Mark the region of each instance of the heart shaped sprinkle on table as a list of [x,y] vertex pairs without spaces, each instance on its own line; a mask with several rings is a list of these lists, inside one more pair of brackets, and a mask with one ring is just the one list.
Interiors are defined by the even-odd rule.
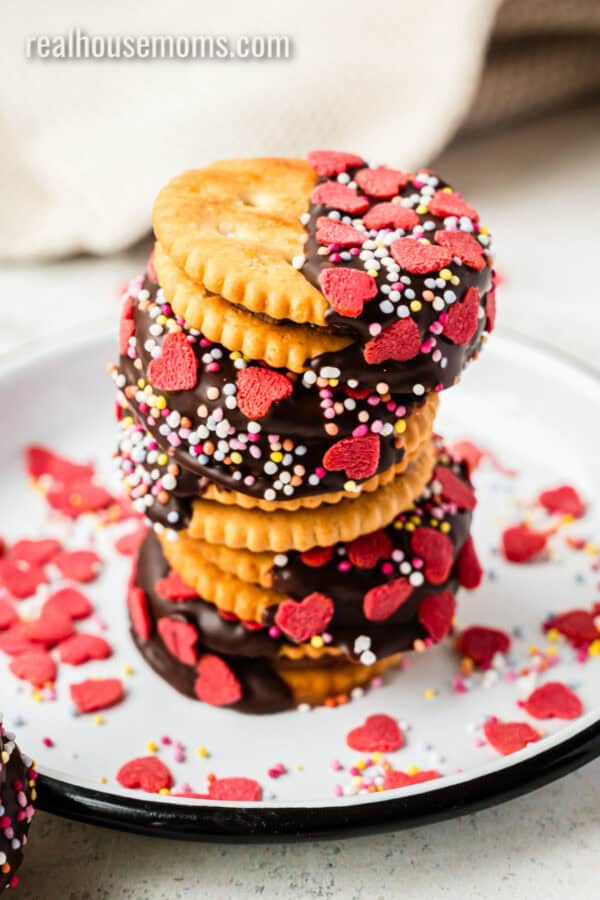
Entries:
[[346,743],[351,749],[361,752],[393,752],[401,748],[405,742],[404,735],[396,720],[386,714],[375,714],[367,717],[363,724],[349,732],[346,739]]
[[542,719],[555,718],[568,720],[579,717],[583,711],[583,705],[579,697],[567,686],[560,682],[548,682],[534,690],[523,703],[523,707],[527,713],[535,718]]
[[123,787],[131,789],[140,789],[148,793],[155,793],[168,790],[173,786],[173,779],[171,773],[165,764],[155,756],[148,756],[134,759],[123,765],[116,774],[116,781]]
[[242,777],[231,777],[227,778],[216,779],[209,784],[208,793],[209,799],[225,801],[250,802],[256,802],[262,800],[262,788],[255,780]]
[[78,633],[59,644],[58,651],[61,662],[71,665],[78,666],[90,661],[108,659],[112,654],[112,649],[109,643],[105,639],[100,636],[82,633]]
[[508,755],[523,749],[530,743],[538,741],[540,737],[540,733],[527,723],[521,722],[502,722],[496,719],[491,719],[484,724],[484,734],[489,744],[498,752],[503,755]]
[[107,679],[89,679],[79,683],[71,684],[69,688],[71,698],[75,707],[80,714],[95,712],[111,707],[121,702],[125,695],[121,680],[116,678]]
[[586,509],[585,503],[575,488],[569,485],[563,485],[556,488],[543,491],[538,497],[538,502],[547,512],[556,514],[572,516],[574,518],[579,518],[585,515]]
[[98,554],[90,550],[81,550],[77,551],[64,551],[57,555],[53,560],[53,564],[60,572],[65,577],[81,583],[87,583],[96,579],[100,573],[102,562]]
[[17,560],[34,565],[42,566],[50,562],[62,549],[62,545],[58,540],[52,539],[42,539],[34,540],[22,539],[13,544],[10,550],[10,556]]
[[44,569],[40,566],[7,557],[0,560],[0,583],[16,600],[22,600],[33,596],[41,585],[47,582],[47,578]]
[[47,651],[39,649],[22,653],[14,657],[10,664],[10,670],[17,678],[27,681],[35,687],[41,688],[50,683],[54,682],[56,678],[57,669],[55,661]]
[[501,537],[503,554],[508,561],[515,563],[526,563],[540,556],[547,544],[548,536],[545,532],[536,531],[525,523],[521,523],[504,530]]
[[488,669],[491,665],[494,657],[497,653],[506,654],[510,648],[511,642],[510,636],[505,631],[485,626],[470,626],[461,633],[456,642],[457,648],[462,655],[469,658],[477,665],[484,669]]
[[88,597],[76,588],[66,587],[58,590],[52,593],[45,602],[42,608],[42,616],[49,613],[60,613],[69,617],[73,620],[79,620],[87,618],[93,611],[93,607]]

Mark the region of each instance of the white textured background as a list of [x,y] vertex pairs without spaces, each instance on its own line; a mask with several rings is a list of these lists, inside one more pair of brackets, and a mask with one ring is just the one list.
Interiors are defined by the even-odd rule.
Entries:
[[[18,896],[35,900],[177,900],[181,898],[343,898],[347,900],[470,898],[518,900],[523,897],[589,900],[598,896],[598,849],[600,841],[600,760],[558,782],[502,806],[448,822],[406,831],[342,841],[254,847],[173,843],[109,832],[38,815]],[[499,293],[499,324],[561,349],[600,371],[600,289],[598,240],[600,233],[600,109],[590,108],[450,149],[437,164],[445,176],[465,193],[494,232],[497,259],[504,283]],[[5,267],[0,272],[2,311],[0,351],[16,352],[23,343],[63,333],[67,326],[89,327],[117,311],[113,286],[137,270],[147,252],[146,246],[117,257],[100,260],[83,259],[46,266]]]

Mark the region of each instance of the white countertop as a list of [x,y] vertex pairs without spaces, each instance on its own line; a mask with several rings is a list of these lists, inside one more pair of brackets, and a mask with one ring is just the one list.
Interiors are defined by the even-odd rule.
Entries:
[[[34,900],[93,900],[207,898],[343,898],[347,900],[469,898],[578,897],[584,900],[597,895],[598,836],[600,832],[600,760],[551,785],[496,808],[423,828],[341,841],[264,846],[198,845],[129,836],[56,819],[40,813],[36,818],[17,896]],[[487,138],[449,149],[439,163],[440,171],[475,203],[494,232],[496,253],[503,284],[499,293],[499,324],[551,345],[599,371],[600,303],[597,270],[600,227],[600,142],[597,107],[522,127],[493,140]],[[91,327],[117,313],[114,286],[138,270],[149,249],[145,246],[105,261],[84,259],[45,266],[0,268],[0,293],[4,299],[0,352],[16,352],[23,343],[61,334],[69,326]]]

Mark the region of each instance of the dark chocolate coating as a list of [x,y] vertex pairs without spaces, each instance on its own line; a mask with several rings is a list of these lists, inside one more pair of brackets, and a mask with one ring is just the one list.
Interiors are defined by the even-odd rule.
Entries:
[[[8,886],[14,887],[19,882],[15,873],[23,861],[23,849],[26,845],[30,822],[34,813],[31,796],[32,790],[29,784],[33,771],[30,763],[24,759],[12,735],[5,731],[0,721],[0,805],[3,811],[0,817],[0,880],[0,890]],[[5,763],[2,758],[4,753],[8,753],[8,759]]]
[[[198,383],[194,389],[168,392],[168,409],[190,420],[192,434],[212,422],[208,439],[214,444],[224,440],[230,448],[223,459],[193,452],[187,438],[179,439],[177,426],[172,429],[176,443],[170,444],[168,417],[151,415],[141,390],[129,398],[129,405],[139,422],[186,472],[186,487],[182,489],[184,496],[198,496],[208,480],[222,489],[239,491],[254,497],[281,500],[341,491],[349,479],[344,470],[326,470],[322,467],[324,454],[334,443],[351,436],[356,429],[376,421],[387,430],[379,433],[379,462],[368,477],[387,470],[403,460],[405,450],[393,427],[398,418],[396,409],[403,410],[402,419],[426,401],[424,397],[396,397],[384,402],[373,388],[367,397],[354,397],[345,387],[327,388],[304,384],[300,376],[294,382],[291,396],[273,403],[267,415],[259,419],[260,431],[248,437],[250,419],[235,405],[227,407],[228,396],[233,401],[236,393],[225,394],[235,387],[239,371],[228,350],[220,345],[198,339],[192,346],[198,361]],[[156,349],[162,346],[165,334],[155,335],[149,332],[154,323],[147,310],[136,303],[134,307],[136,358],[121,355],[119,367],[130,388],[141,377],[147,380],[148,367],[152,357],[147,348],[150,340]],[[276,465],[274,473],[265,472],[265,464],[271,464],[273,440],[277,443],[288,442],[289,450],[283,450],[284,460]],[[158,286],[146,279],[142,291],[150,301],[156,301]],[[341,408],[349,401],[353,407],[337,413],[333,419],[328,418],[325,403]],[[209,371],[212,364],[204,361],[211,352],[217,353],[218,371]],[[299,484],[292,478],[299,464],[305,471]],[[325,429],[334,423],[338,432],[331,436]],[[235,462],[228,457],[234,451],[241,455]],[[205,416],[198,415],[198,407],[204,407]],[[218,433],[226,420],[230,427]],[[171,310],[165,301],[161,308]]]
[[[486,323],[486,315],[480,317],[477,330],[469,342],[456,345],[442,335],[436,335],[437,346],[447,360],[445,368],[435,363],[430,352],[421,352],[406,362],[388,360],[381,364],[369,365],[363,355],[364,346],[370,339],[369,326],[375,322],[384,329],[398,320],[396,308],[384,313],[379,305],[386,297],[381,291],[375,298],[365,303],[361,314],[355,318],[340,315],[331,307],[326,316],[329,329],[356,339],[347,347],[310,360],[309,365],[317,373],[325,366],[338,368],[344,380],[353,379],[368,387],[385,380],[393,394],[412,396],[414,385],[419,384],[428,392],[441,387],[445,389],[456,383],[466,365],[479,352]],[[317,220],[332,213],[331,207],[311,202],[307,226],[308,236],[304,251],[305,261],[301,272],[320,291],[319,277],[325,269],[339,267],[366,271],[358,254],[333,265],[328,255],[322,255],[323,245],[316,240]],[[492,289],[493,273],[489,262],[481,271],[453,261],[447,266],[461,280],[458,286],[446,285],[454,291],[458,303],[470,286],[479,290],[481,311],[485,310],[487,293]],[[431,336],[430,327],[439,317],[431,302],[423,302],[419,311],[410,313],[417,325],[423,341]],[[415,300],[421,300],[422,292],[427,289],[426,281],[436,278],[437,272],[417,275],[401,270],[399,277],[408,276]],[[423,234],[431,241],[436,230],[446,230],[444,219],[427,212],[419,214],[420,223],[429,227]],[[414,196],[419,189],[418,175],[397,192],[403,198]],[[357,187],[358,196],[367,197],[371,208],[387,200],[370,197]],[[392,228],[365,233],[365,240],[392,233]],[[383,267],[377,286],[388,284]],[[342,215],[342,221],[355,221],[357,217]],[[436,190],[447,186],[443,180],[438,179]],[[348,171],[351,180],[357,168]],[[408,236],[411,232],[399,232],[398,236]],[[318,184],[330,179],[320,178]],[[436,289],[440,295],[444,289]]]

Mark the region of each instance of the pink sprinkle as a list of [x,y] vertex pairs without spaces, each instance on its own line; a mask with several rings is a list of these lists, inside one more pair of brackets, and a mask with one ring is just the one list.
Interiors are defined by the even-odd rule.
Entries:
[[353,437],[361,437],[367,435],[369,432],[368,426],[365,424],[361,424],[354,429],[352,433]]
[[479,737],[475,737],[473,741],[473,746],[477,748],[482,748],[480,747],[486,746],[486,741]]
[[181,440],[177,434],[172,431],[167,437],[168,442],[174,447],[178,447],[182,444]]
[[343,769],[343,765],[342,764],[338,759],[334,759],[331,763],[331,769],[334,771],[339,771]]
[[338,570],[341,572],[346,572],[350,570],[351,568],[351,563],[347,560],[342,560],[338,565]]
[[336,797],[342,797],[343,795],[343,789],[341,785],[336,783],[333,787],[333,792]]
[[439,335],[443,332],[443,326],[439,321],[435,321],[429,326],[429,330],[432,334]]
[[356,776],[360,775],[360,771],[357,767],[353,766],[354,767],[351,767],[349,771],[352,776]]
[[212,362],[206,365],[206,372],[210,373],[219,372],[220,370],[220,364],[216,362]]
[[385,575],[390,575],[393,573],[394,569],[393,565],[389,562],[385,562],[382,566],[382,573]]
[[269,628],[269,629],[268,633],[271,638],[275,639],[279,638],[280,634],[281,634],[280,630],[277,626],[273,625]]
[[463,679],[460,675],[453,676],[452,683],[453,689],[455,693],[462,694],[467,692],[467,689]]
[[354,256],[358,256],[361,252],[360,248],[356,247],[354,247],[349,250],[350,255]]
[[377,688],[381,687],[383,683],[383,679],[380,676],[373,678],[371,682],[371,687],[376,688]]
[[325,477],[326,473],[326,470],[322,467],[318,466],[315,470],[315,475],[316,473],[317,477],[321,479]]
[[161,737],[161,743],[164,745],[171,745],[172,741],[172,740],[169,736],[165,735]]
[[50,737],[47,737],[43,738],[42,742],[46,747],[51,748],[55,746],[53,741]]
[[341,261],[341,256],[337,253],[332,253],[329,258],[331,262],[336,263],[342,262]]

